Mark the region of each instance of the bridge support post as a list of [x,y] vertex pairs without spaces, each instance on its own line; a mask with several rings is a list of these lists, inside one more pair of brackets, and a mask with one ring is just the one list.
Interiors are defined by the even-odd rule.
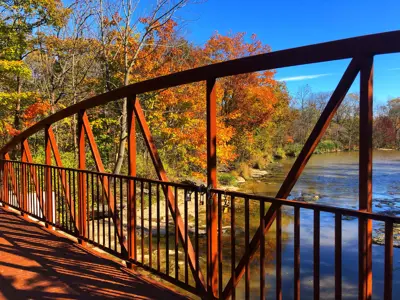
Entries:
[[[133,268],[132,262],[129,262],[130,259],[137,260],[136,251],[136,200],[135,185],[133,180],[130,180],[128,187],[128,244],[127,267],[131,269]],[[136,137],[135,118],[134,107],[136,99],[136,95],[127,98],[128,127],[128,176],[136,176]]]
[[[362,60],[362,65],[360,71],[360,130],[359,153],[359,209],[363,211],[372,212],[372,133],[373,111],[373,57],[368,57]],[[359,221],[359,299],[371,299],[372,295],[372,220],[360,218]]]
[[26,163],[27,159],[26,158],[26,151],[24,145],[24,143],[21,143],[21,163],[22,161],[21,168],[21,175],[20,179],[21,189],[21,212],[22,210],[21,216],[25,217],[26,218],[27,216],[25,212],[29,211],[28,210],[27,199],[27,195],[28,185],[27,187],[26,165],[23,163]]
[[46,205],[46,218],[48,223],[46,223],[46,228],[49,229],[53,229],[52,225],[50,225],[54,222],[53,217],[53,198],[52,187],[51,168],[48,166],[51,166],[51,146],[49,132],[49,126],[46,126],[45,131],[45,165],[46,165],[45,169],[45,173]]
[[[218,203],[215,195],[209,194],[210,199],[207,199],[207,207],[208,251],[207,259],[208,271],[208,282],[207,280],[208,291],[210,299],[214,298],[218,298],[218,232],[217,226],[218,222]],[[216,95],[216,79],[209,79],[206,86],[207,94],[207,185],[213,188],[217,188],[217,171],[216,138],[216,124],[217,118]]]
[[[85,185],[86,179],[86,174],[82,172],[79,172],[78,177],[78,203],[79,225],[79,235],[78,242],[82,245],[86,245],[84,239],[87,233],[86,226],[86,183]],[[78,154],[78,168],[80,171],[86,169],[85,139],[85,133],[84,129],[83,116],[85,112],[83,109],[78,115]]]

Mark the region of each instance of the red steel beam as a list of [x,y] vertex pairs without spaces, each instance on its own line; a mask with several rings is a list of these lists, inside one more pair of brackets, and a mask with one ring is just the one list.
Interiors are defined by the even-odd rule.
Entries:
[[[137,259],[136,254],[136,197],[134,181],[129,179],[128,188],[128,253],[128,259]],[[136,95],[127,98],[128,127],[128,176],[136,176],[136,135],[134,105]],[[128,262],[128,267],[132,268],[132,264]]]
[[[175,209],[175,197],[170,187],[167,189],[163,189],[168,201],[168,205],[173,219],[177,221],[177,224],[180,238],[184,249],[188,249],[189,264],[197,286],[201,289],[199,292],[202,296],[206,294],[205,283],[201,270],[196,270],[196,258],[195,251],[189,237],[186,242],[186,239],[184,225],[181,215],[178,209]],[[148,126],[142,109],[138,100],[136,99],[134,106],[134,111],[145,140],[147,146],[154,166],[158,176],[161,181],[168,182],[167,176],[161,160],[158,153],[155,143]]]
[[[126,254],[127,250],[126,243],[123,238],[123,233],[121,230],[121,222],[114,208],[115,207],[114,203],[115,201],[113,196],[110,192],[109,183],[108,177],[102,176],[101,180],[104,192],[108,202],[109,208],[111,212],[113,221],[123,253]],[[93,133],[91,129],[90,123],[86,112],[82,112],[81,120],[82,122],[82,131],[84,130],[88,139],[90,148],[95,161],[97,171],[101,173],[105,173],[104,165],[103,165],[97,145],[95,141]]]
[[[22,210],[27,212],[28,210],[27,199],[28,201],[28,195],[26,171],[26,165],[22,163],[21,167],[21,201],[20,206],[22,203]],[[21,162],[23,163],[26,162],[26,158],[25,151],[23,145],[21,145]],[[22,216],[24,216],[24,213],[22,213]]]
[[[216,123],[217,119],[216,90],[216,79],[207,80],[206,88],[207,116],[207,185],[217,189],[217,155],[216,151],[217,127]],[[209,214],[208,219],[209,219],[208,234],[209,244],[208,255],[209,269],[208,284],[209,292],[213,297],[218,298],[218,231],[217,227],[218,223],[218,204],[215,193],[210,198],[211,203],[208,210]]]
[[[48,222],[53,223],[53,200],[51,171],[50,167],[45,167],[45,187],[46,191],[45,193],[46,197],[47,219]],[[45,130],[45,163],[47,166],[51,166],[51,144],[49,134],[49,130],[50,126],[48,126]],[[46,228],[51,229],[53,228],[50,224],[46,223]]]
[[[86,174],[83,172],[79,172],[78,177],[78,195],[79,227],[79,235],[84,238],[88,237],[87,236],[86,207],[87,209],[86,196],[87,192],[86,187]],[[85,115],[85,111],[80,111],[78,115],[78,168],[81,170],[86,170],[86,162],[85,139],[85,132],[84,127],[83,116]],[[82,239],[78,239],[79,243],[84,245],[85,241]]]
[[[360,71],[360,122],[359,163],[359,209],[363,211],[372,212],[372,133],[373,111],[373,56],[363,59]],[[359,299],[371,299],[372,295],[372,221],[360,218],[359,221]]]
[[[74,214],[73,205],[70,196],[70,188],[67,181],[66,174],[64,170],[59,170],[59,174],[64,193],[65,198],[67,201],[68,207],[69,205],[70,216],[74,224],[76,233],[78,230],[78,221],[75,216]],[[54,159],[57,167],[61,167],[62,168],[63,166],[57,143],[53,132],[52,127],[49,126],[47,131],[48,133],[52,151],[53,153]]]
[[400,31],[395,31],[383,33],[363,36],[318,44],[273,52],[237,59],[188,70],[152,79],[130,85],[99,95],[78,103],[62,110],[50,116],[34,125],[15,137],[0,150],[0,154],[4,154],[27,138],[33,134],[58,121],[75,114],[82,110],[88,109],[114,101],[121,99],[130,95],[139,94],[185,84],[207,80],[210,78],[217,78],[271,69],[343,59],[346,59],[368,55],[374,55],[400,52]]
[[[350,63],[315,126],[307,140],[302,150],[296,160],[277,194],[276,198],[286,199],[298,179],[311,156],[328,127],[331,120],[335,114],[347,93],[359,71],[359,65],[357,60],[353,59]],[[233,286],[236,286],[243,275],[245,270],[246,263],[251,260],[258,248],[260,243],[260,238],[263,232],[266,233],[269,229],[276,217],[276,211],[279,206],[278,204],[272,204],[265,215],[264,220],[265,218],[264,228],[259,227],[250,243],[249,249],[241,259],[236,269],[235,283],[230,279],[224,290],[223,294],[224,300],[230,296]]]

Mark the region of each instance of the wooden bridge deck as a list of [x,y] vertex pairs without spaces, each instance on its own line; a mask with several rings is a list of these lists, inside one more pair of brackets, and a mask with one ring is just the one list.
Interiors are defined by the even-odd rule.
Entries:
[[50,232],[38,224],[32,223],[13,213],[0,208],[0,299],[106,299],[110,298],[129,299],[186,299],[185,297],[160,284],[127,269],[121,265],[98,255],[66,238]]

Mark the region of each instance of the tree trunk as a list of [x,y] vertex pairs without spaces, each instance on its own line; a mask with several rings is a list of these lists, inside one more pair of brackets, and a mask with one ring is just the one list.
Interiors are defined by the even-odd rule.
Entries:
[[[116,162],[115,165],[113,172],[114,174],[118,174],[122,171],[121,170],[123,164],[125,153],[127,134],[128,134],[127,129],[127,98],[123,98],[123,104],[121,117],[120,126],[120,134],[119,143]],[[126,71],[124,82],[125,85],[128,85],[129,81],[128,75],[129,71]]]

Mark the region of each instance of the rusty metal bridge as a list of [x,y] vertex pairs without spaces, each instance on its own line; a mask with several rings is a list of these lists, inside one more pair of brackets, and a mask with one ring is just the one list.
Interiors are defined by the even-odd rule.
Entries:
[[[5,211],[10,208],[45,224],[48,231],[62,231],[76,238],[82,246],[93,245],[126,262],[129,267],[141,268],[150,272],[195,296],[207,299],[266,298],[266,240],[273,237],[275,248],[276,299],[282,299],[282,208],[293,207],[294,245],[293,299],[300,299],[300,216],[303,211],[313,211],[313,289],[314,299],[320,298],[320,213],[331,213],[334,217],[331,225],[334,230],[334,296],[341,300],[343,292],[342,279],[342,218],[347,215],[358,219],[358,267],[358,299],[370,299],[372,295],[372,220],[384,222],[385,228],[383,298],[392,300],[393,270],[393,228],[400,218],[382,215],[372,212],[372,131],[373,109],[373,56],[400,52],[400,30],[284,50],[224,62],[189,70],[137,83],[85,100],[51,115],[15,137],[0,150],[1,160],[1,202],[3,211],[0,215],[0,225],[11,218]],[[217,188],[216,125],[217,104],[215,83],[218,78],[272,69],[337,60],[351,59],[340,81],[275,198],[225,191]],[[205,83],[207,109],[207,187],[202,187],[170,182],[165,171],[137,96],[143,93],[201,81]],[[359,209],[347,209],[289,200],[287,198],[357,75],[360,81]],[[93,108],[123,98],[128,98],[128,176],[106,173],[90,124],[87,112]],[[78,169],[63,167],[52,125],[74,115],[78,115]],[[157,180],[136,177],[136,134],[135,123],[139,125],[158,176]],[[45,164],[34,164],[28,141],[31,136],[44,130]],[[87,143],[91,151],[97,170],[87,171],[85,149]],[[258,280],[250,280],[251,261],[257,256]],[[227,198],[230,202],[230,211],[228,215],[222,213],[222,201]],[[10,160],[11,151],[21,151],[20,160]],[[243,294],[237,294],[237,285],[244,284]],[[256,228],[251,227],[252,219],[258,220]],[[243,229],[243,236],[236,233],[238,228]],[[276,230],[273,236],[269,234],[272,227]],[[0,227],[0,236],[5,229]],[[227,265],[229,272],[223,272]]]

